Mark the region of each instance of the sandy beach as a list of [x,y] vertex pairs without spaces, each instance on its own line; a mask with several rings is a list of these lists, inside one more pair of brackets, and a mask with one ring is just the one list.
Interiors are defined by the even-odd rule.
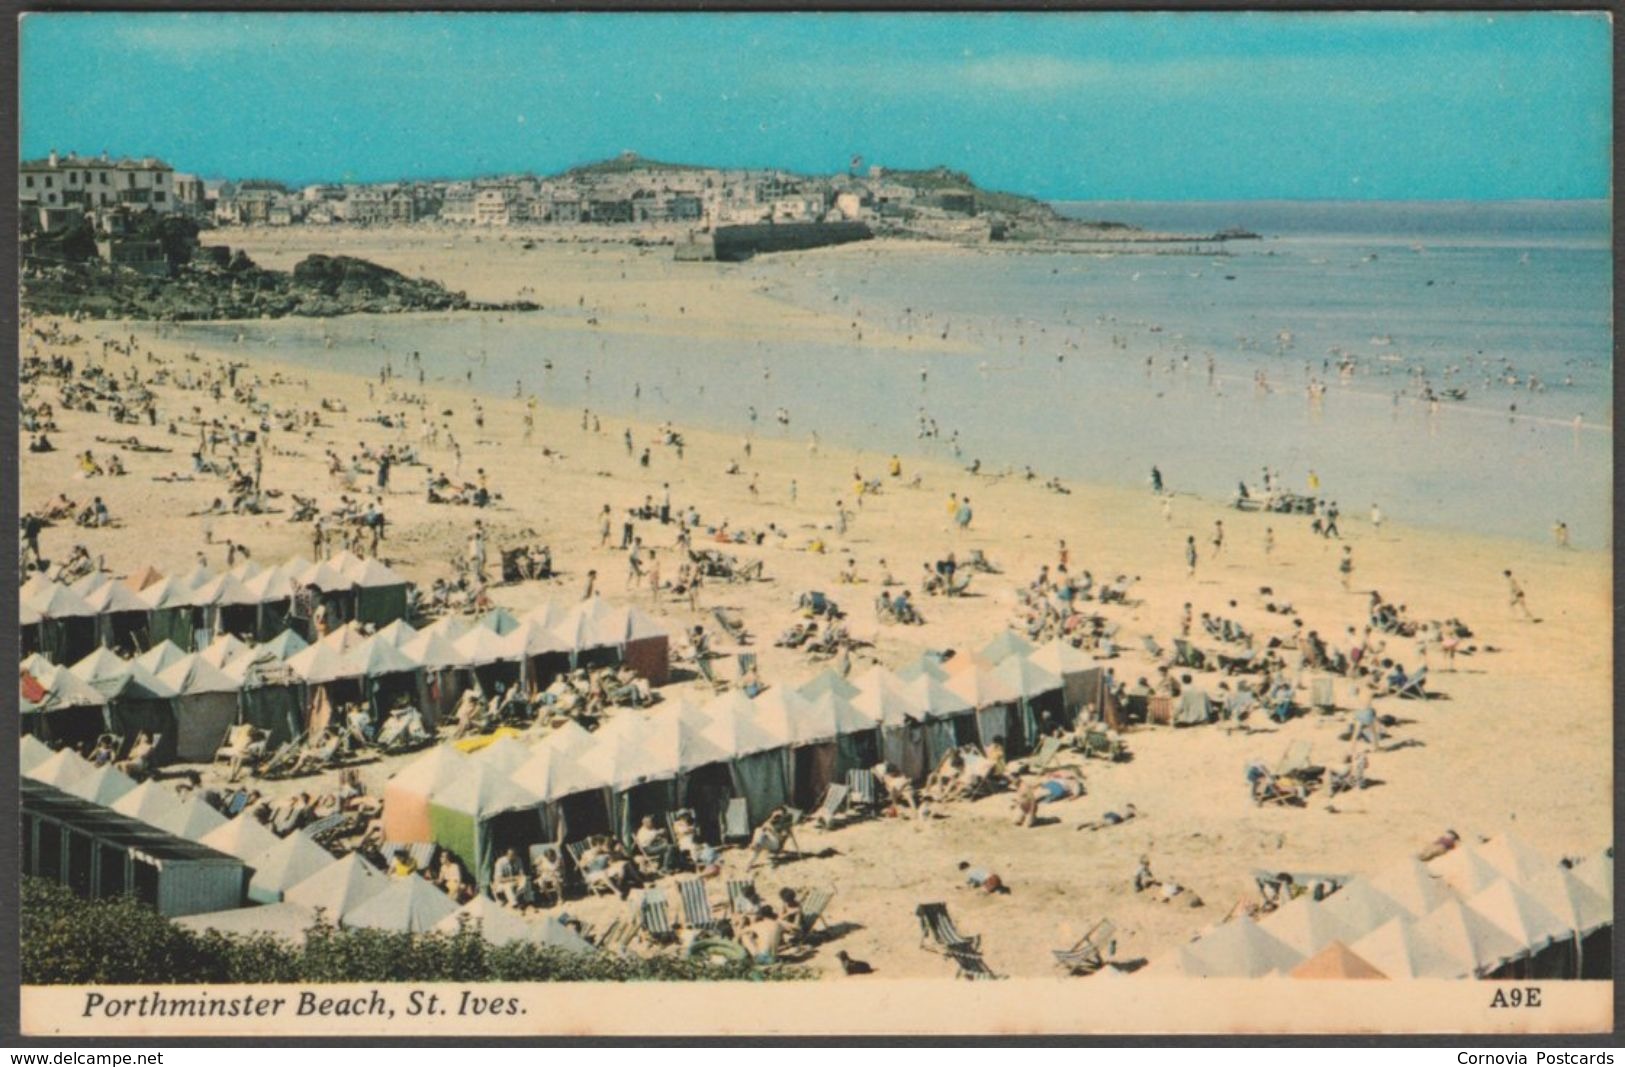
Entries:
[[[874,662],[897,667],[925,650],[976,650],[1008,625],[1021,587],[1067,543],[1073,572],[1137,576],[1133,603],[1105,608],[1129,650],[1111,664],[1127,682],[1152,672],[1140,635],[1169,644],[1184,604],[1234,618],[1263,638],[1283,633],[1284,619],[1263,609],[1262,587],[1328,638],[1363,624],[1373,588],[1420,620],[1461,618],[1474,632],[1452,670],[1436,647],[1426,652],[1435,701],[1378,700],[1409,746],[1371,756],[1372,788],[1295,809],[1252,805],[1242,771],[1251,759],[1275,760],[1292,740],[1313,741],[1319,762],[1340,757],[1347,717],[1301,716],[1279,728],[1255,717],[1252,730],[1143,728],[1127,734],[1132,761],[1087,764],[1088,795],[1050,808],[1056,824],[1016,830],[1008,794],[947,806],[935,820],[874,819],[829,831],[798,831],[809,857],[762,876],[763,885],[835,886],[829,920],[844,932],[812,960],[827,972],[839,947],[891,977],[949,977],[951,965],[917,948],[916,903],[948,899],[962,931],[981,933],[988,963],[1001,974],[1034,977],[1056,973],[1049,953],[1101,916],[1118,923],[1120,957],[1155,958],[1222,918],[1251,887],[1251,868],[1375,873],[1454,827],[1466,837],[1514,832],[1555,856],[1587,854],[1609,842],[1612,828],[1611,559],[1605,553],[1344,517],[1341,543],[1312,535],[1305,518],[1238,512],[1221,502],[1178,493],[1168,512],[1150,491],[1069,483],[1064,496],[1018,476],[974,475],[939,459],[902,455],[902,478],[887,477],[888,454],[809,445],[807,426],[750,441],[679,424],[684,455],[661,443],[658,426],[602,416],[599,433],[581,429],[582,412],[540,404],[527,442],[524,398],[480,396],[485,426],[475,425],[475,396],[430,362],[423,386],[396,351],[394,381],[279,364],[274,347],[242,345],[193,352],[148,323],[60,323],[79,345],[45,345],[25,328],[22,353],[57,354],[148,378],[163,360],[173,373],[202,372],[230,359],[272,409],[313,410],[323,398],[347,408],[307,433],[271,433],[263,484],[332,507],[339,497],[322,457],[411,442],[428,465],[399,468],[382,500],[389,526],[380,556],[422,587],[448,577],[477,516],[488,526],[493,550],[521,543],[550,545],[560,578],[493,588],[493,599],[514,608],[579,599],[590,568],[610,601],[635,600],[679,633],[721,606],[744,619],[768,686],[800,684],[818,668],[771,641],[795,619],[795,594],[820,589],[841,604]],[[310,252],[357,255],[486,300],[532,299],[544,307],[536,328],[555,322],[661,337],[799,338],[840,344],[852,334],[845,317],[788,306],[732,267],[672,263],[669,248],[492,237],[435,229],[330,231],[221,230],[211,238],[283,270]],[[159,482],[154,477],[187,470],[195,433],[165,434],[168,419],[247,420],[244,405],[168,384],[158,386],[159,426],[117,426],[104,415],[57,409],[54,454],[21,454],[20,503],[27,511],[60,491],[81,503],[100,494],[118,525],[104,530],[55,525],[41,535],[43,555],[59,560],[81,542],[117,576],[149,564],[166,572],[224,564],[228,538],[266,564],[311,551],[310,527],[286,516],[198,516],[225,488],[221,481]],[[617,517],[668,485],[673,504],[697,508],[705,524],[756,530],[775,524],[786,536],[728,550],[763,563],[767,582],[706,585],[699,609],[626,586],[625,552],[599,547],[598,514],[606,503]],[[1004,573],[976,576],[966,598],[917,597],[925,626],[881,625],[871,607],[885,569],[915,587],[924,562],[980,548]],[[500,501],[487,511],[425,502],[425,477],[457,465],[451,450],[419,443],[420,409],[388,394],[419,394],[461,445],[460,481],[483,469]],[[74,457],[110,451],[94,438],[134,433],[170,454],[122,453],[127,476],[83,479]],[[1139,855],[1204,899],[1202,909],[1156,903],[1130,886]],[[955,343],[865,331],[875,359],[909,360]],[[957,889],[959,860],[995,869],[1013,891],[1000,897]],[[676,572],[675,526],[638,524],[668,581]],[[1144,817],[1108,833],[1076,833],[1077,824],[1132,801]],[[1511,612],[1502,571],[1514,570],[1537,622]],[[944,506],[951,492],[972,500],[974,521],[956,531]],[[1417,641],[1389,636],[1385,654],[1419,666]],[[566,905],[591,920],[609,917],[616,905],[600,899]],[[136,336],[137,356],[103,355],[101,341]],[[854,501],[854,472],[883,481],[882,492]],[[878,246],[805,253],[800,258],[885,255]],[[1346,592],[1337,571],[1343,544],[1353,546],[1354,574]],[[363,769],[375,792],[399,761],[379,761]],[[1194,579],[1187,577],[1183,546],[1192,534],[1201,549]],[[386,429],[365,415],[406,412],[407,429]],[[1219,555],[1208,544],[1216,519],[1228,533]],[[837,580],[849,555],[862,583]],[[845,534],[837,531],[837,500],[852,513]],[[1273,527],[1277,547],[1266,557],[1264,528]],[[1354,698],[1339,681],[1340,707]]]

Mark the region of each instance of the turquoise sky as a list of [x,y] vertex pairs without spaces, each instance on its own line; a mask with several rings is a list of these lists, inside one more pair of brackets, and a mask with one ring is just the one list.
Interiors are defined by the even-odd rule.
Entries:
[[1120,199],[1350,198],[1355,199],[1595,198],[1610,195],[1611,25],[1604,15],[1545,14],[623,15],[253,15],[29,14],[22,26],[22,150],[154,154],[204,176],[265,177],[297,182],[552,171],[629,149],[659,159],[832,172],[860,153],[866,162],[897,166],[953,165],[985,184],[1053,198]]

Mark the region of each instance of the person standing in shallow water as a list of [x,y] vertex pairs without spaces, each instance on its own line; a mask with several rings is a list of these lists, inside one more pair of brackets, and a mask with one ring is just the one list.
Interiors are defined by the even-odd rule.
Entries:
[[1159,495],[1163,493],[1164,486],[1162,474],[1157,466],[1152,466],[1151,471],[1150,480],[1153,493]]

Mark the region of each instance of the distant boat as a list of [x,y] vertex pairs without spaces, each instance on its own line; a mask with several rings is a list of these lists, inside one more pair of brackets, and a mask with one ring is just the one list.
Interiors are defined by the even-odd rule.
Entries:
[[1392,339],[1391,335],[1371,336],[1369,344],[1376,346],[1387,346],[1392,344]]

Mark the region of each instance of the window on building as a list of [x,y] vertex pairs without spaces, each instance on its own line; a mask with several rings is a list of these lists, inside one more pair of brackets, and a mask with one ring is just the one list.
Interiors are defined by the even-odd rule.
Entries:
[[166,198],[166,194],[161,191],[155,191],[153,195],[154,202],[165,202]]
[[107,172],[102,172],[100,175],[100,184],[105,185],[109,184],[109,178]]
[[34,188],[35,184],[34,177],[31,175],[25,177],[25,187],[30,188]]
[[78,185],[78,172],[68,172],[68,181],[70,185]]
[[44,184],[47,189],[53,187],[53,178],[48,175],[44,177]]
[[127,175],[127,187],[132,188],[136,187],[136,176],[133,172],[128,174]]

